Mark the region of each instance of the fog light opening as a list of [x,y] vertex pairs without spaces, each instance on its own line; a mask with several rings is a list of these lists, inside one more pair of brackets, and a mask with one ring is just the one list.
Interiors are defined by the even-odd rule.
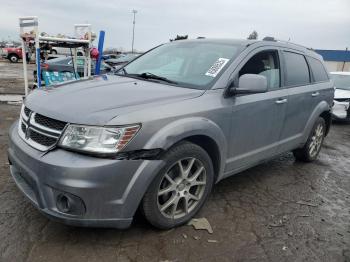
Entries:
[[59,194],[57,197],[57,206],[58,210],[65,213],[69,213],[71,209],[70,200],[67,196],[63,194]]

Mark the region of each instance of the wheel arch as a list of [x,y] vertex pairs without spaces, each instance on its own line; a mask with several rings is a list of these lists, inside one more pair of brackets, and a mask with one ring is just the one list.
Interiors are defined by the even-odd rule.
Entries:
[[329,105],[326,101],[321,101],[315,108],[310,116],[303,133],[303,143],[306,143],[307,140],[316,120],[320,117],[324,118],[326,122],[327,130],[326,129],[327,134],[328,134],[331,124],[331,109]]
[[163,149],[165,151],[169,150],[171,147],[182,141],[189,141],[203,148],[208,154],[212,160],[215,174],[215,183],[217,180],[224,169],[226,152],[227,152],[227,143],[225,135],[219,126],[209,119],[198,117],[190,117],[192,118],[181,119],[167,125],[153,135],[151,139],[147,143],[144,148],[146,149],[159,148]]
[[325,136],[327,136],[330,130],[331,125],[332,121],[332,116],[331,111],[324,111],[324,112],[320,114],[320,118],[321,117],[325,120],[326,124],[326,131]]
[[187,137],[182,140],[183,141],[187,141],[197,145],[204,149],[207,153],[212,161],[214,172],[214,184],[217,180],[220,172],[220,165],[222,156],[221,156],[219,148],[217,144],[211,137],[204,135],[192,135],[194,136]]

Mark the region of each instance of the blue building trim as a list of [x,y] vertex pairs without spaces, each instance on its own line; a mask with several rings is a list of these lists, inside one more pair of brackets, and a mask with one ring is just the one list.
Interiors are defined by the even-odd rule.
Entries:
[[350,62],[350,51],[348,50],[316,50],[318,49],[314,50],[314,51],[321,55],[323,57],[324,61],[328,61],[343,62]]

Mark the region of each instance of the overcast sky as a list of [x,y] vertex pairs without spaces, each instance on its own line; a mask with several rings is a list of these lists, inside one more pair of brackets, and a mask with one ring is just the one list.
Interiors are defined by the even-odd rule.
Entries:
[[211,38],[245,38],[255,29],[258,33],[260,38],[267,36],[273,36],[279,39],[288,40],[310,47],[325,49],[344,49],[350,46],[350,0],[225,0],[191,0],[186,1],[172,0],[111,0],[107,1],[77,0],[19,0],[11,1],[1,0],[0,17],[0,39],[4,40],[9,37],[16,39],[19,30],[18,21],[18,16],[39,16],[39,30],[54,35],[58,33],[73,35],[73,23],[91,23],[95,32],[106,30],[106,38],[105,47],[122,47],[126,49],[131,49],[133,9],[139,10],[136,16],[135,41],[135,49],[144,51],[167,41],[178,34],[188,34],[190,39],[200,36]]

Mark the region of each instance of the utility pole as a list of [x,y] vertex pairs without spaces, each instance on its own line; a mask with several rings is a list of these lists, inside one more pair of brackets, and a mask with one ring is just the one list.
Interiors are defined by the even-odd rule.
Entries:
[[135,17],[137,12],[138,11],[134,9],[132,10],[133,16],[133,27],[132,42],[132,53],[134,53],[134,43],[135,27]]
[[[342,71],[344,71],[346,63],[346,61],[343,62]],[[346,47],[345,51],[348,51],[348,47]]]

